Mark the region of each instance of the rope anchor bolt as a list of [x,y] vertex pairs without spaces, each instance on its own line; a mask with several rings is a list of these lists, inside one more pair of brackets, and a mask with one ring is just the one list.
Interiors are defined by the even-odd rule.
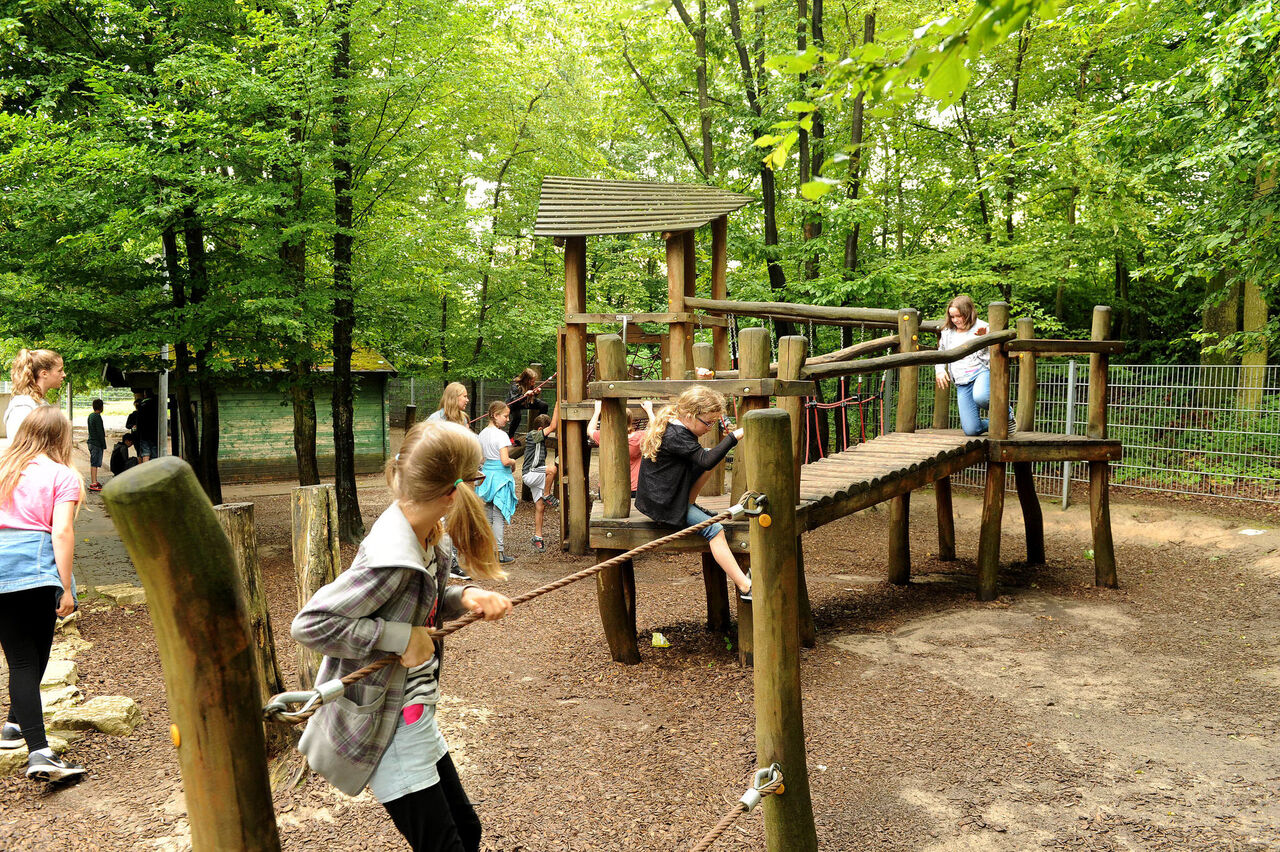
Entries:
[[753,786],[749,788],[739,800],[744,807],[746,813],[752,812],[761,802],[766,795],[773,794],[782,794],[784,790],[781,766],[777,763],[773,763],[770,767],[758,770],[754,776]]
[[[301,691],[285,692],[273,697],[264,708],[264,716],[269,719],[275,719],[286,722],[303,721],[319,706],[332,701],[342,695],[346,685],[339,678],[318,684],[314,689]],[[297,710],[291,711],[287,708],[291,704],[301,705]]]

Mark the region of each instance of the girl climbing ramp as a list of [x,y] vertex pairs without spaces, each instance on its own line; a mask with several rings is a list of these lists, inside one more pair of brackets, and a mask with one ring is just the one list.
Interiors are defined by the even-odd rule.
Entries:
[[400,664],[388,666],[346,687],[344,699],[319,707],[298,744],[311,766],[342,792],[354,796],[367,786],[416,852],[478,852],[482,825],[461,785],[435,717],[442,652],[429,630],[470,610],[492,621],[508,614],[512,603],[504,595],[472,586],[447,586],[448,557],[439,546],[445,519],[469,571],[482,577],[504,576],[494,561],[493,536],[483,518],[483,505],[472,489],[482,457],[478,440],[467,428],[450,423],[421,423],[409,431],[399,454],[387,464],[387,480],[396,501],[377,519],[348,570],[313,596],[292,622],[294,640],[325,655],[316,681],[341,678],[391,653],[400,654]]

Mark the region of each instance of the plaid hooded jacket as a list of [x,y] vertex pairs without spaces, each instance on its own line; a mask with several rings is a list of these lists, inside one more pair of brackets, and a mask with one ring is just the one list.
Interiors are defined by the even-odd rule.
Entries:
[[[315,594],[294,619],[290,633],[298,643],[324,654],[316,682],[338,679],[389,654],[401,654],[407,647],[412,626],[426,625],[437,606],[437,589],[443,589],[433,625],[464,615],[461,599],[466,587],[447,587],[448,558],[438,545],[428,554],[395,502],[378,518],[361,545],[350,568]],[[346,687],[343,697],[321,706],[309,721],[298,746],[313,768],[343,792],[354,797],[364,788],[394,735],[402,705],[407,669],[396,663]],[[436,654],[442,655],[442,644],[437,640]]]

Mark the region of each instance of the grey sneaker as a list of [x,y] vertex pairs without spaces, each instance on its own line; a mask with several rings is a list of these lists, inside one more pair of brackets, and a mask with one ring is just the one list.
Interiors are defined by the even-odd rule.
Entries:
[[546,506],[553,509],[558,508],[559,504],[559,501],[557,497],[551,494],[546,494],[542,499]]
[[14,749],[22,747],[25,743],[20,727],[17,724],[6,722],[0,730],[0,749]]
[[505,553],[499,552],[498,556],[499,556],[498,560],[499,564],[508,564],[512,563],[517,560],[513,557],[505,555]]
[[449,576],[453,579],[466,581],[473,579],[456,561],[449,570]]
[[81,766],[67,763],[56,757],[48,757],[39,753],[33,753],[28,759],[27,777],[48,782],[57,782],[80,777],[85,774],[85,769]]

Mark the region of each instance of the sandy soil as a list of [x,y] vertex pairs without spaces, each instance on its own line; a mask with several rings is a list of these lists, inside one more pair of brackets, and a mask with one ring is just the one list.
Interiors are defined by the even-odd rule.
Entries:
[[[1017,500],[1007,501],[1001,597],[986,605],[972,597],[980,500],[966,491],[955,495],[961,562],[938,563],[931,500],[926,491],[913,502],[913,583],[900,589],[883,582],[888,512],[871,510],[806,535],[806,564],[819,634],[818,647],[803,652],[806,738],[820,848],[825,850],[1280,849],[1280,756],[1276,712],[1280,689],[1280,531],[1272,509],[1217,505],[1220,514],[1118,497],[1112,504],[1121,589],[1093,588],[1087,506],[1044,507],[1049,565],[1025,567]],[[469,627],[450,640],[441,722],[486,827],[485,850],[664,850],[689,848],[738,798],[755,763],[751,677],[735,663],[732,640],[706,631],[697,558],[659,555],[636,566],[643,664],[625,668],[608,660],[590,583],[579,584],[529,604],[502,623]],[[50,790],[20,778],[0,779],[0,849],[184,849],[187,839],[178,766],[169,738],[161,673],[146,608],[120,609],[89,599],[83,615],[82,687],[87,695],[128,694],[140,702],[147,720],[129,739],[89,735],[71,748],[92,774],[77,786]],[[350,800],[314,777],[275,796],[285,849],[406,849],[381,808],[366,795]],[[296,654],[286,628],[296,606],[288,539],[287,483],[227,490],[227,500],[254,500],[280,661],[290,679]],[[77,567],[83,587],[131,578],[131,569],[95,495],[82,516]],[[530,553],[531,506],[524,504],[507,536],[519,561],[502,589],[513,594],[591,564],[556,552]],[[764,849],[759,813],[739,820],[714,849]],[[371,477],[363,483],[362,508],[369,523],[387,501]],[[670,649],[649,647],[655,629],[671,640]]]

